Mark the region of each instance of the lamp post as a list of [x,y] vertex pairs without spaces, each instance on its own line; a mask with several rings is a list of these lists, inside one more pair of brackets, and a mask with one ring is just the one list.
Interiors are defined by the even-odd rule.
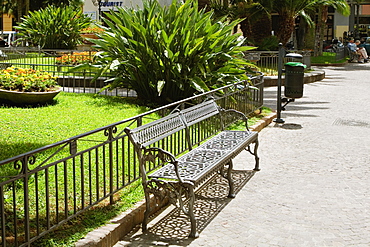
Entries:
[[[94,6],[98,6],[98,18],[97,16],[98,21],[101,21],[101,10],[102,0],[92,0],[92,2]],[[104,0],[105,3],[109,2],[107,1],[109,0]]]
[[274,121],[274,122],[278,123],[282,123],[286,122],[282,119],[281,118],[281,101],[282,103],[281,92],[282,77],[283,69],[283,57],[285,56],[286,52],[281,42],[279,45],[278,64],[278,76],[277,101],[277,117]]

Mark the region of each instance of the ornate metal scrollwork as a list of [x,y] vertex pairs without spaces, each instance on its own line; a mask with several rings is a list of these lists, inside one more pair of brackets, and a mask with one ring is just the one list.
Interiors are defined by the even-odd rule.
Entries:
[[219,171],[220,176],[227,179],[227,171],[225,171],[226,167],[228,164],[224,164],[223,167],[222,165]]
[[243,120],[244,121],[246,125],[246,129],[248,130],[248,126],[247,124],[248,118],[242,112],[231,109],[227,109],[229,110],[222,110],[222,115],[224,123],[227,126],[239,120]]
[[16,160],[13,164],[13,166],[15,170],[21,170],[22,172],[29,171],[28,165],[32,165],[35,164],[36,160],[36,157],[33,155],[29,156],[26,156],[22,158],[24,159]]
[[144,148],[143,151],[144,162],[146,161],[154,163],[157,158],[161,160],[162,162],[167,163],[172,163],[176,161],[175,157],[170,153],[162,149],[158,148]]
[[148,181],[146,188],[146,192],[149,193],[153,194],[156,198],[162,201],[163,200],[167,197],[168,197],[171,204],[176,205],[178,194],[174,189],[175,188],[168,183],[168,182],[161,180],[151,179],[153,180]]
[[157,199],[161,201],[168,197],[170,203],[180,209],[186,214],[188,214],[187,208],[185,208],[186,202],[190,196],[189,186],[193,186],[189,183],[185,182],[185,184],[175,181],[166,181],[155,179],[151,179],[146,183],[145,193],[149,193],[154,195]]
[[108,140],[112,140],[114,138],[113,134],[117,133],[118,129],[117,131],[117,126],[113,126],[113,127],[108,128],[104,130],[104,135],[108,137]]

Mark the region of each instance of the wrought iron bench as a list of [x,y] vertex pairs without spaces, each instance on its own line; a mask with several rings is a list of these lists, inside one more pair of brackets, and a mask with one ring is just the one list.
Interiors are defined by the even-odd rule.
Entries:
[[[226,110],[219,107],[214,100],[208,100],[204,102],[183,110],[178,110],[160,119],[133,129],[126,128],[125,131],[134,145],[139,162],[146,202],[146,209],[142,226],[143,231],[147,230],[148,218],[152,210],[150,206],[150,194],[163,199],[165,197],[169,198],[170,202],[177,206],[190,218],[191,230],[189,237],[197,238],[196,221],[193,208],[195,197],[194,190],[214,175],[218,173],[228,180],[229,190],[228,197],[235,197],[231,173],[233,166],[232,159],[243,150],[246,150],[256,157],[254,170],[259,171],[259,158],[257,154],[258,142],[258,132],[250,131],[247,124],[247,117],[242,113],[232,109]],[[225,130],[226,123],[232,122],[237,119],[245,120],[246,131],[237,131]],[[182,146],[183,141],[190,151],[179,157],[175,157],[171,151],[171,145]],[[212,133],[213,137],[202,143],[200,127]],[[150,174],[146,171],[150,169],[150,162],[158,162],[163,166]],[[165,139],[175,134],[179,136],[177,145],[172,139]],[[252,143],[254,147],[252,151],[251,147]]]

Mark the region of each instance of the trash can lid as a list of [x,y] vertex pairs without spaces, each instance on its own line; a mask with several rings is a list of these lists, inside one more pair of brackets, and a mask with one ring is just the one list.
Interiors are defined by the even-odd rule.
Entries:
[[298,66],[306,68],[306,65],[300,62],[289,62],[284,64],[287,66],[296,67]]

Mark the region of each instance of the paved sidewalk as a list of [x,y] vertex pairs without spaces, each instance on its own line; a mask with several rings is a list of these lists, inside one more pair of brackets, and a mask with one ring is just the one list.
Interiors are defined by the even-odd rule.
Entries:
[[[155,222],[152,230],[147,234],[136,233],[127,237],[114,246],[223,246],[370,246],[370,99],[370,64],[350,64],[345,67],[325,67],[326,78],[322,81],[304,85],[304,97],[288,105],[286,111],[281,112],[286,124],[271,124],[260,132],[260,143],[261,171],[254,173],[235,173],[238,181],[242,181],[235,199],[220,199],[208,204],[215,206],[213,213],[208,213],[206,206],[198,214],[207,216],[208,220],[201,227],[200,237],[192,241],[179,233],[190,224],[186,219],[176,225],[170,225],[169,233],[154,226],[160,222]],[[237,169],[249,169],[253,166],[246,152],[236,158],[235,163]],[[276,87],[266,89],[266,104],[276,108]],[[198,205],[206,205],[206,196],[198,195],[203,203]],[[166,212],[162,221],[164,223],[171,213]]]

